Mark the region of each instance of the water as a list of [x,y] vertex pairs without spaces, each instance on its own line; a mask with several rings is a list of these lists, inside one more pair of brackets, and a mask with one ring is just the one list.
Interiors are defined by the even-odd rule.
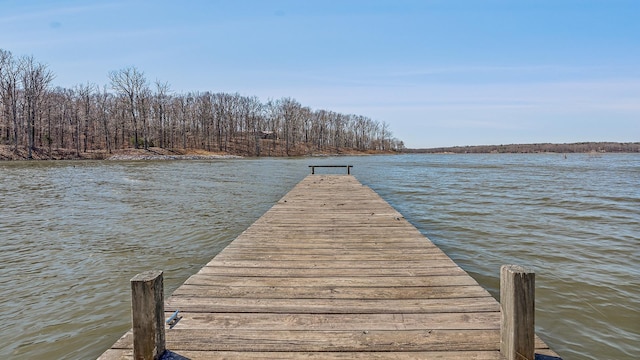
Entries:
[[144,162],[0,162],[0,312],[5,320],[0,329],[0,358],[25,359],[42,358],[95,359],[129,328],[129,279],[139,272],[152,269],[164,269],[167,296],[252,223],[308,173],[308,164],[353,164],[355,177],[375,190],[497,297],[500,264],[513,263],[529,266],[536,271],[537,333],[566,359],[640,359],[640,155],[608,154],[600,156],[572,155],[565,159],[560,155],[420,155],[295,159]]

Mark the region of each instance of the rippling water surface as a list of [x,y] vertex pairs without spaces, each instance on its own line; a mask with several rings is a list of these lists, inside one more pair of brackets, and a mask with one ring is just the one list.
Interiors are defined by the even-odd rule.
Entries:
[[500,265],[510,262],[529,266],[536,270],[537,333],[566,359],[640,359],[640,154],[602,155],[570,155],[566,160],[560,155],[418,155],[296,159],[142,162],[0,162],[0,312],[5,320],[0,328],[0,358],[24,359],[43,358],[91,359],[100,355],[129,328],[129,279],[139,272],[151,269],[164,269],[167,295],[243,231],[308,173],[308,164],[351,163],[357,179],[375,190],[497,297]]

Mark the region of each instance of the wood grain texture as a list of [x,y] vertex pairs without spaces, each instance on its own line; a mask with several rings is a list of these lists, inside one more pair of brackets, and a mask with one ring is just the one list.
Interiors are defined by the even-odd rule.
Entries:
[[[165,317],[179,309],[182,319],[166,333],[167,346],[173,359],[474,359],[479,360],[500,359],[500,305],[490,294],[372,190],[348,175],[309,175],[198,272],[192,276],[165,301]],[[127,333],[100,359],[131,359],[131,334]],[[555,355],[540,339],[536,338],[536,348],[541,354]]]
[[507,360],[535,360],[535,349],[534,340],[535,334],[534,329],[535,297],[535,273],[523,267],[515,265],[502,265],[501,270],[500,284],[501,306],[502,315],[501,320],[501,352]]
[[151,359],[155,360],[160,359],[165,350],[164,312],[163,285],[163,271],[146,271],[135,276],[130,280],[131,288],[132,318],[132,340],[132,344],[134,357],[138,359]]

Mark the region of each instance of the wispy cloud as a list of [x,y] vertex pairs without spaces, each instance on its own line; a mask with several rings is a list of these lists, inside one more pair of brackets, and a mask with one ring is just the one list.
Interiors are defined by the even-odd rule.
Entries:
[[389,71],[386,75],[393,77],[399,77],[444,74],[476,74],[480,73],[484,74],[525,73],[582,73],[601,70],[607,68],[603,66],[572,66],[553,64],[533,64],[511,65],[481,65],[465,64],[465,65],[437,67],[439,66],[408,69],[404,69],[401,71]]
[[0,24],[20,23],[46,19],[56,18],[61,16],[85,14],[90,13],[98,13],[102,11],[121,7],[123,3],[115,2],[96,2],[85,5],[62,6],[57,2],[47,2],[46,5],[40,6],[31,5],[29,2],[25,2],[18,13],[11,13],[7,15],[0,15]]

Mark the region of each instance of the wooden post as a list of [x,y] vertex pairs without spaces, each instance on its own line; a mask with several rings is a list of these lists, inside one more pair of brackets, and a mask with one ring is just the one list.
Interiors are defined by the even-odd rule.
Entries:
[[501,267],[500,286],[501,320],[501,336],[500,353],[508,360],[535,360],[535,347],[534,340],[535,332],[534,328],[535,290],[535,273],[519,265],[504,265]]
[[149,271],[138,274],[131,279],[132,301],[132,319],[134,360],[156,360],[161,358],[165,350],[165,333],[164,312],[163,289],[163,271]]

